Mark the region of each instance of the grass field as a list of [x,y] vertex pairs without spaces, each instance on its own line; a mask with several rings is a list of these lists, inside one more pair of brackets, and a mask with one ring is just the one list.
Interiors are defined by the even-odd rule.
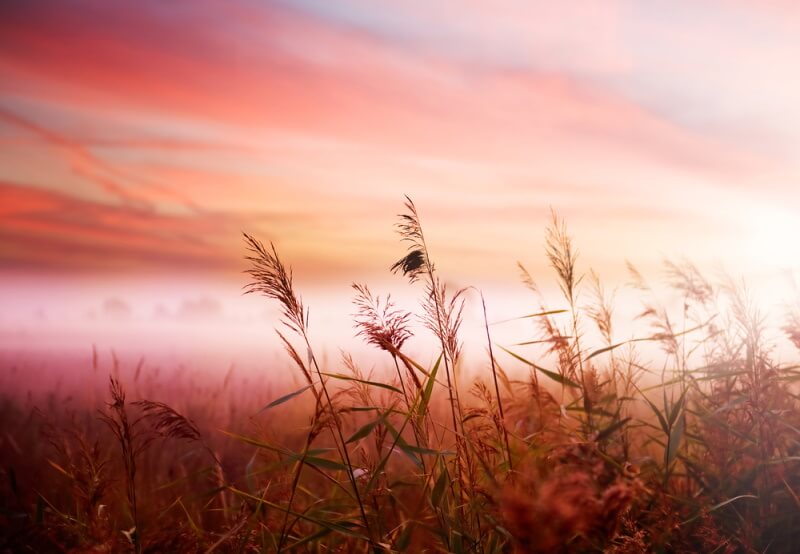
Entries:
[[[376,378],[345,354],[333,364],[322,363],[310,338],[307,311],[277,250],[245,234],[251,292],[279,306],[283,315],[275,326],[302,388],[284,391],[264,407],[255,391],[265,383],[230,372],[207,382],[95,361],[80,395],[68,397],[57,389],[41,397],[7,389],[0,400],[2,479],[0,486],[0,550],[11,552],[436,552],[797,552],[800,546],[800,398],[797,394],[798,366],[776,360],[774,345],[787,339],[800,349],[800,315],[787,308],[782,329],[770,329],[744,286],[707,281],[690,263],[667,264],[668,285],[683,300],[677,310],[658,305],[643,277],[631,265],[630,276],[643,301],[637,324],[648,332],[622,342],[615,332],[614,302],[594,274],[578,272],[576,250],[562,221],[555,214],[546,232],[546,255],[563,293],[556,306],[539,305],[519,314],[538,332],[527,344],[501,345],[493,341],[493,326],[484,318],[484,358],[463,360],[459,332],[467,290],[450,290],[435,268],[415,206],[409,199],[397,227],[407,251],[392,269],[421,290],[419,314],[406,313],[362,283],[353,286],[356,331],[382,358],[386,371]],[[434,364],[420,363],[403,350],[411,334],[426,334],[440,355]],[[535,279],[522,268],[524,284],[538,294]],[[466,382],[462,367],[479,368],[476,379]]]

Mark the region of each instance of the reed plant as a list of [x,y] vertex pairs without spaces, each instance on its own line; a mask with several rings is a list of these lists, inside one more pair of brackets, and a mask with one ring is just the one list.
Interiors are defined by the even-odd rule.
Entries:
[[[234,369],[205,393],[160,385],[144,360],[132,367],[125,386],[116,360],[105,404],[93,418],[91,402],[76,411],[54,393],[38,405],[5,395],[0,406],[4,478],[0,490],[0,549],[12,551],[255,552],[743,552],[796,552],[800,546],[800,369],[775,354],[781,335],[771,328],[747,286],[729,279],[710,281],[689,261],[666,262],[664,286],[654,287],[629,263],[630,286],[642,300],[632,336],[620,336],[615,296],[589,267],[584,269],[564,221],[554,212],[545,233],[545,254],[561,294],[553,306],[546,301],[536,278],[519,263],[523,284],[533,295],[532,305],[515,319],[526,322],[531,336],[515,345],[496,342],[498,322],[491,322],[483,292],[473,287],[451,291],[434,265],[418,207],[407,197],[396,229],[408,249],[390,270],[423,287],[417,314],[399,308],[389,295],[377,295],[365,284],[353,284],[354,333],[379,351],[388,371],[368,372],[347,352],[337,360],[318,357],[312,343],[308,312],[275,246],[245,234],[249,281],[244,292],[263,295],[281,310],[276,332],[301,386],[278,394],[257,386],[238,386]],[[463,354],[461,326],[467,313],[480,313],[485,356]],[[790,301],[780,330],[789,345],[800,348],[800,310]],[[434,347],[433,363],[422,363],[409,355],[408,339],[426,340]],[[101,373],[95,350],[92,374]],[[465,383],[465,365],[476,377]]]

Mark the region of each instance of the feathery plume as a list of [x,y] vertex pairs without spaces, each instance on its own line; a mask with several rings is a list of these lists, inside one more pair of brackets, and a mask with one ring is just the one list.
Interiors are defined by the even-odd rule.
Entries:
[[409,212],[405,214],[399,214],[400,221],[396,224],[396,228],[401,237],[402,241],[409,243],[409,253],[392,265],[391,271],[396,274],[399,270],[412,283],[416,282],[424,274],[430,275],[434,269],[428,258],[420,221],[416,208],[412,200],[407,195],[405,205]]
[[410,313],[395,308],[389,294],[384,301],[378,296],[373,296],[369,288],[363,284],[353,284],[352,287],[356,292],[353,302],[357,309],[355,316],[355,323],[358,330],[357,335],[365,339],[367,343],[371,344],[394,355],[412,335],[410,328]]
[[244,258],[251,262],[251,266],[245,272],[251,276],[253,281],[245,286],[245,294],[260,293],[267,297],[278,301],[281,306],[285,324],[299,334],[303,334],[306,328],[307,316],[301,298],[294,292],[291,269],[287,270],[279,258],[274,244],[270,243],[270,250],[266,249],[262,243],[247,233],[243,233],[248,250],[252,254]]

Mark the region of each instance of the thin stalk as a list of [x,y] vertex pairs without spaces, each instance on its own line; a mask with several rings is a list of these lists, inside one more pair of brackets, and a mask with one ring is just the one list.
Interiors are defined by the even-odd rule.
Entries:
[[341,452],[348,470],[348,477],[353,488],[354,493],[368,536],[372,542],[372,537],[369,522],[353,471],[353,465],[351,461],[344,436],[341,427],[341,422],[335,409],[325,381],[322,373],[312,349],[305,330],[302,330],[302,336],[308,349],[311,361],[320,380],[321,387],[329,408],[338,439],[341,445]]
[[[406,196],[406,206],[412,215],[401,215],[401,222],[398,226],[403,239],[412,243],[412,251],[393,266],[392,271],[400,270],[414,282],[423,274],[427,277],[429,289],[428,294],[432,296],[433,306],[426,306],[431,328],[439,339],[443,354],[451,412],[453,429],[456,440],[456,469],[459,485],[463,485],[463,476],[461,457],[464,450],[462,443],[463,424],[459,427],[461,416],[461,409],[458,388],[455,382],[455,353],[449,348],[445,338],[449,330],[443,321],[444,309],[440,286],[431,263],[428,249],[416,209],[410,198]],[[460,496],[459,508],[460,520],[464,522],[463,512],[464,496],[463,486],[459,486]],[[431,308],[435,313],[435,317],[430,316]],[[451,364],[453,372],[451,377]]]
[[[443,310],[436,288],[437,284],[430,266],[427,272],[430,280],[435,303],[437,322],[439,329],[439,338],[442,349],[448,388],[454,435],[455,433],[457,455],[456,456],[456,471],[459,484],[459,495],[460,499],[458,507],[461,521],[464,521],[463,504],[464,506],[463,471],[461,457],[465,450],[462,443],[464,434],[457,383],[454,384],[455,374],[451,381],[450,359],[444,339],[445,329],[441,317]],[[422,238],[422,242],[427,256],[427,248]],[[459,421],[462,424],[459,431]]]
[[[281,552],[286,538],[289,514],[292,510],[293,501],[298,487],[299,481],[305,461],[306,454],[310,447],[314,437],[314,420],[308,432],[303,450],[303,456],[295,463],[295,467],[293,473],[292,484],[287,509],[284,514],[278,546],[277,552]],[[315,388],[312,388],[315,394],[317,403],[315,411],[315,415],[319,413],[320,398]]]
[[505,444],[509,472],[513,470],[512,461],[507,429],[505,423],[505,417],[502,399],[500,393],[497,374],[497,370],[489,328],[485,300],[482,291],[478,290],[481,298],[484,320],[484,324],[492,370],[493,379],[494,383],[500,419],[501,427]]
[[585,376],[584,372],[582,350],[580,344],[580,339],[578,333],[578,315],[575,307],[575,303],[572,291],[571,289],[568,298],[572,321],[572,325],[575,349],[575,357],[577,358],[581,387],[583,391],[583,406],[587,419],[588,435],[593,431],[593,420],[592,413],[593,407],[586,384]]
[[[423,447],[427,448],[428,444],[426,439],[423,435],[417,421],[413,417],[412,427],[415,437],[416,442],[418,447]],[[404,388],[403,391],[405,397],[407,410],[410,418],[413,416],[413,408]],[[399,377],[401,373],[396,355],[392,353],[392,358]],[[423,473],[427,473],[427,471],[424,458],[421,458]],[[418,391],[422,389],[418,389]]]

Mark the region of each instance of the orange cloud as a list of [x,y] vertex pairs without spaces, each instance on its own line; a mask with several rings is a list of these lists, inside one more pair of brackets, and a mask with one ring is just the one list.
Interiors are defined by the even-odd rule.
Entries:
[[219,218],[195,216],[181,217],[162,216],[150,210],[79,200],[66,194],[0,182],[0,195],[5,200],[0,214],[0,256],[4,266],[37,267],[53,271],[66,270],[96,271],[121,270],[138,272],[160,266],[176,269],[183,267],[203,268],[226,267],[231,263],[209,238],[220,228]]

